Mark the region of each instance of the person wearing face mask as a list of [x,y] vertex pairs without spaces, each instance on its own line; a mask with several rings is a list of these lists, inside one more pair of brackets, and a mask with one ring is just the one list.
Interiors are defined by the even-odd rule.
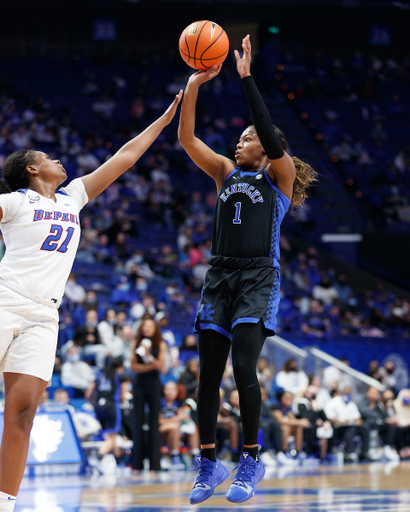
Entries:
[[80,360],[80,355],[77,346],[72,346],[67,350],[66,357],[66,362],[62,365],[61,380],[63,385],[75,388],[75,398],[83,398],[87,389],[89,388],[90,384],[95,381],[95,375],[91,367],[85,362]]
[[308,385],[308,378],[305,372],[298,369],[297,362],[295,359],[288,359],[285,363],[281,371],[277,374],[276,379],[276,384],[278,388],[282,388],[284,391],[289,392],[295,395],[302,392]]
[[328,447],[331,447],[331,443],[327,442],[333,437],[333,429],[331,424],[328,420],[325,413],[321,408],[317,399],[318,390],[315,386],[309,385],[302,396],[298,401],[297,405],[298,417],[307,419],[310,423],[310,427],[304,429],[305,451],[309,459],[314,459],[315,445],[317,440],[320,447],[320,459],[324,460],[328,452]]
[[410,389],[402,389],[393,403],[394,410],[396,414],[396,421],[399,427],[399,434],[400,456],[406,459],[410,458]]
[[399,460],[399,456],[394,449],[397,436],[397,427],[391,423],[388,419],[387,411],[383,407],[379,400],[380,394],[377,388],[370,386],[365,397],[363,399],[358,405],[363,421],[368,425],[370,430],[377,430],[383,441],[384,447],[384,455],[387,460]]
[[342,440],[345,444],[345,461],[356,461],[357,458],[354,447],[354,438],[356,435],[360,436],[362,442],[359,457],[360,460],[370,460],[368,455],[369,443],[369,426],[363,423],[358,407],[352,400],[352,391],[350,387],[345,387],[339,396],[334,397],[325,405],[324,412],[334,428],[334,440]]
[[105,316],[104,320],[98,324],[97,329],[102,345],[105,346],[110,353],[112,357],[116,358],[122,355],[124,350],[124,344],[119,335],[121,330],[121,328],[118,324],[116,313],[115,309],[108,309]]
[[396,390],[397,382],[396,376],[394,374],[395,370],[395,366],[393,362],[391,361],[386,361],[383,367],[379,369],[382,376],[382,383],[390,389],[392,390]]

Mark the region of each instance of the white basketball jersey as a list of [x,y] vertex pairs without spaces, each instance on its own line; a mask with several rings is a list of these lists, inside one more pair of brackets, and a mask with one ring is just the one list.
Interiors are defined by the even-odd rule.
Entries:
[[25,292],[44,300],[59,303],[64,292],[66,282],[72,267],[80,239],[79,213],[88,200],[84,186],[81,179],[75,179],[66,187],[56,191],[56,201],[45,197],[30,189],[0,195],[0,205],[3,215],[0,225],[6,248],[6,253],[0,264],[0,281],[17,291]]

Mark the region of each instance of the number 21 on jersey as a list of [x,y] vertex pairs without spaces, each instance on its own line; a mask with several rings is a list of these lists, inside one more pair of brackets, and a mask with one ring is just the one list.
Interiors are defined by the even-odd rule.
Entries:
[[241,224],[240,214],[241,212],[241,202],[237,202],[236,204],[235,202],[235,216],[233,220],[233,224]]
[[50,235],[46,238],[41,247],[41,250],[52,251],[58,250],[56,251],[62,253],[67,252],[69,243],[72,237],[74,232],[74,228],[70,227],[66,230],[67,234],[64,240],[61,245],[57,249],[58,243],[57,243],[61,238],[64,231],[62,225],[52,224],[50,231]]

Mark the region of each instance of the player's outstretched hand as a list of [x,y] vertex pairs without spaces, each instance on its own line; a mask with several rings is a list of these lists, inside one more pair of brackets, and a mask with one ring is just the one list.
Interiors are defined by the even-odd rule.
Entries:
[[171,122],[175,115],[178,105],[180,102],[182,98],[183,92],[182,88],[176,96],[174,100],[168,108],[164,113],[162,117],[166,122],[167,125]]
[[219,74],[220,71],[222,67],[222,63],[220,66],[215,65],[205,71],[198,71],[190,76],[188,83],[191,83],[196,85],[199,87],[201,84],[206,82],[212,79]]
[[242,41],[243,56],[241,58],[239,53],[236,49],[234,52],[237,64],[237,70],[241,78],[243,78],[250,75],[251,53],[251,48],[250,37],[248,34]]

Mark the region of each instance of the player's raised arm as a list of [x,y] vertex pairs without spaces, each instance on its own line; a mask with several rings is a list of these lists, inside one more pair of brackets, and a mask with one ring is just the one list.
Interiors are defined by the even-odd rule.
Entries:
[[251,48],[250,37],[248,34],[242,41],[243,56],[241,58],[238,51],[234,50],[237,63],[237,69],[242,81],[247,98],[250,111],[254,126],[263,148],[270,161],[267,171],[275,181],[278,187],[287,197],[292,198],[293,189],[293,185],[296,175],[296,170],[295,165],[292,159],[284,150],[281,142],[275,129],[264,101],[250,73],[251,55]]
[[206,71],[199,71],[193,74],[189,79],[185,90],[181,108],[180,118],[178,132],[178,137],[181,144],[195,164],[215,180],[218,190],[221,187],[226,177],[235,167],[234,162],[223,156],[215,152],[211,149],[195,135],[196,104],[198,95],[199,86],[219,74],[221,67],[214,66]]
[[182,97],[182,92],[181,90],[164,114],[136,137],[127,143],[111,158],[100,167],[90,174],[81,178],[89,199],[94,198],[102,192],[121,175],[134,165],[137,161],[153,143],[159,135],[165,126],[169,124],[175,115],[177,107]]

